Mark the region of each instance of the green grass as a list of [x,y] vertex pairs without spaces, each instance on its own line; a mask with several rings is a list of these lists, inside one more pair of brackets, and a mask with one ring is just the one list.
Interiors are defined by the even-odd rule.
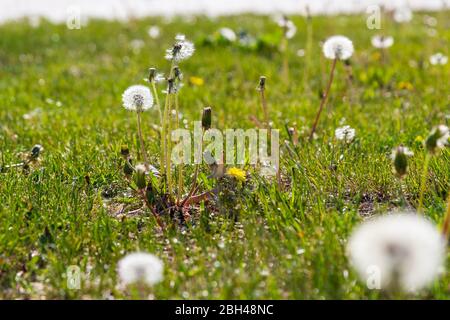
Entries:
[[[421,13],[408,25],[399,27],[389,22],[386,33],[395,37],[395,45],[388,50],[387,63],[383,67],[369,40],[377,31],[367,30],[363,16],[315,17],[313,21],[314,30],[311,63],[305,82],[305,57],[297,57],[295,51],[306,46],[305,21],[300,17],[293,17],[299,31],[289,44],[290,82],[285,84],[281,78],[282,55],[274,49],[248,50],[234,46],[206,46],[202,40],[220,27],[242,28],[254,35],[270,39],[277,26],[267,17],[247,16],[225,17],[213,21],[201,17],[192,22],[176,19],[169,24],[157,19],[132,21],[128,23],[92,21],[80,30],[68,30],[65,25],[53,25],[44,21],[36,30],[23,21],[0,25],[0,166],[20,162],[20,155],[39,143],[45,148],[40,162],[26,174],[17,168],[0,174],[0,298],[122,298],[130,297],[117,288],[116,263],[127,253],[139,250],[155,253],[165,261],[165,279],[151,291],[156,299],[224,299],[376,299],[384,296],[358,280],[345,255],[345,245],[352,228],[368,216],[401,207],[400,184],[392,172],[389,156],[393,147],[403,143],[414,151],[408,175],[402,183],[409,206],[417,207],[421,172],[425,152],[416,137],[425,137],[435,124],[449,124],[448,66],[429,66],[427,57],[438,51],[449,54],[449,12],[438,13],[437,37],[429,37]],[[165,71],[169,66],[162,56],[176,33],[184,33],[198,45],[194,57],[181,64],[186,84],[180,93],[181,113],[190,122],[200,119],[202,107],[213,106],[213,126],[220,129],[254,127],[248,116],[263,117],[256,89],[260,75],[267,75],[267,95],[271,121],[281,130],[281,141],[289,140],[285,127],[298,128],[301,143],[290,153],[284,147],[281,154],[283,175],[289,180],[289,187],[281,192],[271,181],[265,181],[254,174],[251,179],[252,190],[243,193],[234,211],[238,216],[238,223],[202,205],[190,225],[171,228],[163,235],[149,212],[131,215],[115,213],[123,203],[139,208],[139,199],[130,197],[122,172],[120,149],[125,143],[135,156],[137,152],[135,117],[121,107],[121,94],[129,85],[143,83],[148,68],[154,66]],[[349,87],[343,63],[339,63],[328,105],[319,122],[317,139],[311,145],[306,139],[319,103],[319,92],[325,84],[331,63],[322,56],[318,42],[334,34],[344,34],[354,41],[355,53],[351,60],[354,78]],[[448,149],[431,160],[425,199],[425,215],[438,224],[442,223],[450,181],[450,154]],[[158,136],[152,126],[157,124],[158,115],[155,109],[143,115],[143,128],[151,161],[157,165],[159,154]],[[409,298],[450,299],[450,278],[447,272],[427,290]],[[347,148],[332,138],[343,117],[345,123],[356,129],[357,139]],[[69,290],[66,285],[65,272],[68,265],[79,265],[84,275],[81,290]],[[162,37],[151,41],[146,32],[151,24],[161,25]],[[134,39],[144,39],[145,45],[138,54],[128,44]],[[189,76],[202,77],[206,83],[202,86],[188,85]],[[40,111],[29,120],[22,117],[38,107]],[[400,90],[401,82],[412,84],[412,90]],[[207,182],[208,171],[204,167],[200,179]],[[186,174],[187,183],[192,172],[190,167]]]

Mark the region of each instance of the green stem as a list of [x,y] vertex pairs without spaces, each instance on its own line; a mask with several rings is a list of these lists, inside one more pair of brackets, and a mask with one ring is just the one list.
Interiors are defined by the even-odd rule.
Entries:
[[167,129],[167,136],[166,157],[166,169],[167,181],[168,191],[170,195],[172,190],[171,181],[171,163],[170,159],[171,155],[171,128],[172,130],[171,121],[171,117],[172,97],[172,93],[169,93],[168,98],[168,107],[166,111]]
[[145,150],[144,141],[142,136],[141,123],[141,118],[140,116],[141,112],[139,111],[137,111],[137,120],[138,134],[140,143],[140,147],[141,153],[146,167],[148,170],[149,165],[147,157]]
[[160,119],[161,133],[161,145],[160,164],[160,172],[164,172],[164,148],[165,148],[163,140],[164,134],[163,136],[164,121],[159,98],[156,88],[155,82],[153,81],[152,80],[151,85],[151,86],[158,110]]
[[450,223],[450,189],[449,191],[447,201],[447,209],[442,228],[442,233],[444,237],[445,240],[447,241],[449,235]]
[[[178,204],[180,200],[182,195],[183,187],[183,165],[181,162],[178,167],[178,183],[177,202]],[[179,106],[178,95],[176,92],[175,96],[175,100],[176,118],[176,129],[179,129]]]

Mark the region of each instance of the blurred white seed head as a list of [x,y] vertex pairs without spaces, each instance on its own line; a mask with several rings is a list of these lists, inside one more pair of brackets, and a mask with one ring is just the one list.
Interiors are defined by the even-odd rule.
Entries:
[[156,39],[160,37],[160,29],[159,27],[155,25],[156,26],[151,26],[148,30],[148,34],[152,39]]
[[430,56],[430,63],[433,65],[445,65],[448,61],[448,57],[439,52],[440,53],[433,54],[435,55]]
[[187,59],[192,56],[195,50],[194,44],[190,41],[186,40],[185,35],[179,34],[175,37],[175,41],[174,45],[170,48],[166,50],[166,53],[165,58],[168,60],[172,60],[176,62],[178,62]]
[[377,217],[363,223],[356,228],[349,240],[347,249],[352,264],[363,280],[367,281],[370,270],[376,269],[379,274],[380,289],[389,289],[395,286],[405,291],[414,292],[428,285],[438,274],[445,258],[445,240],[434,225],[421,216],[411,213],[398,213]]
[[444,125],[440,125],[438,126],[433,128],[430,134],[425,141],[425,146],[430,153],[435,153],[440,149],[444,148],[449,142],[448,141],[450,137],[450,132],[448,127]]
[[163,262],[159,258],[152,254],[140,252],[136,252],[127,255],[118,262],[118,272],[121,282],[125,285],[141,283],[151,286],[163,280]]
[[329,59],[333,59],[345,60],[349,59],[352,55],[354,51],[353,43],[350,39],[344,36],[337,35],[331,37],[326,40],[323,46],[323,52],[325,57]]
[[382,49],[391,47],[393,45],[394,41],[393,37],[390,36],[376,35],[372,37],[371,40],[372,45],[376,48]]
[[220,29],[219,30],[219,34],[225,39],[231,42],[233,42],[237,40],[237,38],[236,34],[232,29],[225,27]]
[[150,89],[145,86],[141,85],[133,85],[126,89],[122,96],[123,106],[128,110],[140,112],[150,109],[153,105],[153,97],[150,91]]
[[394,20],[398,23],[404,23],[409,22],[412,20],[413,16],[413,14],[410,8],[406,7],[399,7],[401,8],[397,8],[394,12]]
[[285,37],[288,39],[290,39],[294,37],[297,31],[297,27],[295,25],[289,18],[285,16],[281,16],[276,18],[276,22],[280,28],[281,27],[283,29]]
[[354,129],[347,125],[344,126],[339,128],[338,127],[335,131],[335,135],[336,139],[348,143],[352,142],[355,137],[356,132],[355,129]]

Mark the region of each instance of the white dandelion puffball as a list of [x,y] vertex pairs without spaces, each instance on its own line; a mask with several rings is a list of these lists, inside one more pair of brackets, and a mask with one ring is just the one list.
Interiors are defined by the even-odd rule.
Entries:
[[187,59],[192,56],[195,50],[194,44],[190,41],[186,40],[185,35],[179,34],[175,37],[176,43],[170,48],[166,50],[166,53],[165,58],[168,60],[172,60],[176,62],[182,61]]
[[126,108],[124,109],[140,112],[150,109],[153,105],[153,97],[151,93],[150,89],[145,86],[141,85],[134,85],[126,89],[122,96],[123,106]]
[[335,131],[335,136],[337,140],[343,141],[347,143],[352,142],[355,137],[355,133],[356,133],[355,129],[354,129],[347,125],[344,126],[339,128],[338,127]]
[[437,137],[436,142],[436,147],[439,149],[443,149],[448,143],[448,141],[450,137],[450,131],[448,127],[444,125],[439,125],[433,129],[431,134]]
[[126,285],[137,283],[144,283],[151,286],[163,280],[163,271],[164,267],[163,263],[159,258],[152,254],[140,252],[136,252],[127,255],[118,262],[118,272],[121,282]]
[[331,37],[326,40],[323,46],[323,52],[326,58],[331,59],[347,60],[353,55],[354,49],[352,41],[348,38],[344,36],[337,35]]
[[371,42],[373,46],[374,47],[380,49],[388,48],[392,46],[394,42],[394,41],[393,37],[389,36],[376,35],[372,37]]
[[237,40],[237,38],[236,34],[232,29],[225,27],[220,29],[219,30],[219,34],[225,39],[231,42],[233,42]]
[[292,39],[295,35],[297,31],[297,27],[296,26],[291,20],[284,16],[277,18],[276,21],[278,25],[279,26],[285,30],[285,37],[288,39]]
[[397,8],[394,13],[394,20],[398,23],[404,23],[409,22],[412,20],[413,14],[411,10],[407,7],[402,7],[404,8]]
[[160,29],[159,27],[155,25],[156,26],[151,26],[148,30],[148,34],[152,39],[156,39],[160,37]]
[[440,53],[433,54],[435,55],[430,56],[430,63],[433,65],[445,65],[448,61],[448,57],[439,52]]
[[414,292],[426,286],[437,276],[444,261],[445,253],[445,240],[434,225],[423,217],[413,213],[398,213],[377,217],[365,222],[354,231],[348,243],[347,247],[351,262],[363,280],[369,285],[369,277],[378,276],[378,289],[388,289],[393,285],[398,285],[405,291]]

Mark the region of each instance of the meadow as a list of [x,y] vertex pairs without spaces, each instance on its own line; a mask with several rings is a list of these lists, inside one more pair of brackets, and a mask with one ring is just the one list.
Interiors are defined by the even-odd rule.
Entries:
[[[382,32],[394,38],[394,45],[382,52],[371,45],[371,37],[381,31],[368,29],[364,15],[312,17],[309,43],[307,37],[308,21],[300,16],[290,17],[297,27],[297,33],[288,42],[286,53],[279,52],[283,33],[271,17],[244,15],[216,18],[150,18],[121,22],[93,20],[77,31],[45,21],[34,27],[24,20],[0,24],[0,211],[0,299],[101,299],[142,298],[138,293],[122,289],[118,283],[117,263],[127,252],[144,251],[157,255],[164,263],[164,279],[149,290],[145,298],[158,299],[364,299],[397,298],[450,299],[450,281],[447,263],[440,277],[427,288],[416,293],[391,296],[379,290],[370,290],[350,266],[346,252],[347,240],[355,226],[366,219],[393,210],[413,210],[418,207],[423,165],[427,152],[422,143],[434,126],[450,123],[449,86],[450,64],[431,65],[428,58],[438,51],[448,55],[450,12],[416,13],[410,23],[398,24],[389,19],[383,22]],[[283,187],[247,166],[247,182],[230,196],[226,214],[203,202],[192,207],[190,222],[172,224],[162,231],[151,214],[133,193],[124,177],[121,150],[126,146],[134,156],[139,150],[135,115],[122,107],[122,94],[131,84],[145,84],[150,66],[164,72],[170,67],[164,56],[177,33],[183,33],[196,47],[194,55],[180,65],[184,85],[179,94],[180,113],[187,126],[201,119],[203,107],[212,106],[212,126],[216,128],[253,128],[264,117],[257,88],[261,75],[266,77],[266,99],[272,128],[280,129],[280,168]],[[450,152],[446,147],[430,159],[422,213],[439,226],[443,223],[450,182]],[[355,51],[348,63],[338,63],[328,101],[321,116],[314,140],[307,141],[328,78],[331,61],[323,57],[320,42],[335,34],[345,35],[353,41]],[[158,165],[161,150],[158,135],[159,116],[155,107],[142,114],[142,129],[150,164]],[[401,143],[413,151],[405,179],[397,179],[392,168],[391,151]],[[244,31],[256,40],[250,44],[223,41],[216,31],[223,27]],[[80,289],[68,289],[66,271],[70,265],[79,266],[82,276]],[[356,130],[354,140],[349,144],[336,140],[335,129],[347,124]],[[25,160],[36,143],[43,147],[38,159],[25,168],[10,166]],[[204,190],[211,186],[208,169],[204,164],[198,177],[200,188]],[[192,184],[193,166],[186,166],[184,184]],[[156,38],[149,37],[148,30],[151,25],[159,26],[161,35]],[[288,78],[282,71],[286,60],[289,68]]]

